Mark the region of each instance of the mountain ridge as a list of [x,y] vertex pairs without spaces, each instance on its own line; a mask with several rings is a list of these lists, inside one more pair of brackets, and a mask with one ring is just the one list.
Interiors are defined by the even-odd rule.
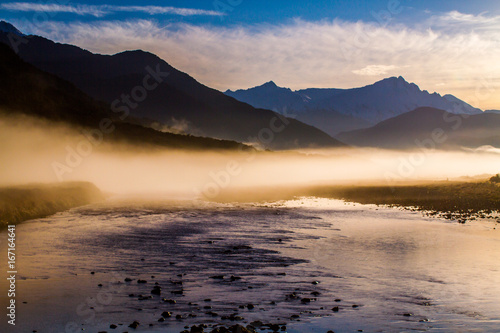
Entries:
[[381,122],[370,128],[341,133],[337,136],[345,142],[354,146],[394,149],[413,149],[417,148],[440,149],[476,148],[482,146],[500,147],[500,114],[488,113],[472,115],[461,115],[450,113],[446,111],[428,107],[422,107]]
[[39,117],[54,122],[68,124],[81,131],[102,128],[103,120],[107,121],[106,128],[114,128],[105,136],[113,142],[123,142],[135,145],[155,147],[163,147],[183,149],[200,149],[247,150],[251,148],[232,141],[222,140],[159,132],[152,129],[124,122],[111,112],[105,103],[96,101],[82,92],[74,85],[54,75],[42,71],[18,57],[11,48],[4,44],[0,43],[0,93],[0,114],[10,117],[18,115],[25,115]]
[[[287,149],[313,147],[336,147],[345,145],[318,129],[291,118],[285,118],[269,110],[256,108],[227,96],[216,90],[203,85],[187,74],[179,71],[154,54],[140,50],[120,52],[114,55],[104,55],[94,54],[77,46],[57,43],[43,37],[35,36],[26,36],[28,42],[18,46],[21,58],[39,68],[74,84],[81,90],[95,99],[111,104],[115,103],[115,108],[128,108],[131,115],[139,119],[146,118],[168,126],[180,121],[186,123],[187,133],[203,136],[242,142],[255,143],[250,140],[255,139],[266,148],[277,149]],[[147,75],[151,75],[151,70],[161,73],[169,73],[157,87],[147,92],[147,99],[130,103],[122,97],[140,91],[140,85]],[[276,118],[285,120],[286,126],[272,133],[272,140],[260,139],[262,131],[268,129],[276,122]],[[9,43],[6,34],[0,33],[0,42]]]
[[[261,107],[265,107],[279,111],[284,109],[296,113],[301,121],[317,127],[334,136],[343,131],[350,130],[342,126],[338,126],[339,114],[344,116],[351,117],[351,129],[366,128],[379,122],[413,110],[419,107],[434,107],[454,113],[475,114],[481,114],[482,110],[475,108],[452,95],[441,95],[422,90],[414,83],[407,82],[403,76],[387,78],[366,86],[349,89],[327,88],[312,88],[293,91],[289,89],[267,84],[245,90],[241,89],[235,91],[227,90],[226,94],[247,103]],[[323,116],[319,117],[320,112]]]

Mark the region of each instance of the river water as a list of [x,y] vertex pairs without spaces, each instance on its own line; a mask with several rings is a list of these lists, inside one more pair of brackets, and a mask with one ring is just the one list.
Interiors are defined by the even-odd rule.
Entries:
[[[1,332],[97,332],[180,332],[186,326],[203,323],[210,325],[246,325],[253,321],[286,325],[286,332],[357,332],[402,332],[419,331],[442,332],[500,332],[500,225],[494,221],[480,220],[465,224],[425,217],[421,213],[319,198],[299,198],[295,200],[248,204],[224,204],[189,200],[161,198],[138,200],[114,198],[104,203],[81,207],[43,219],[28,221],[16,227],[17,262],[16,301],[16,327],[9,326],[5,317],[0,323]],[[5,254],[7,235],[5,231],[0,234],[0,244]],[[165,310],[173,314],[164,321],[158,322]],[[3,307],[8,301],[6,293],[2,292],[0,300]],[[0,271],[7,272],[6,259],[0,262]],[[156,284],[161,288],[161,295],[151,294]],[[140,323],[136,330],[127,326],[134,321]],[[7,289],[6,279],[1,280],[2,291]]]

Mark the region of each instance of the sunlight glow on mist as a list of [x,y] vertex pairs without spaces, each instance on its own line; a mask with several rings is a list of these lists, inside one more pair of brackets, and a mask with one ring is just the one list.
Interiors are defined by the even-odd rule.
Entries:
[[[444,152],[432,151],[397,152],[374,149],[341,149],[292,152],[259,153],[197,152],[165,150],[152,152],[135,147],[103,144],[82,157],[81,163],[71,167],[71,171],[61,175],[64,181],[80,180],[92,182],[103,190],[118,193],[145,192],[175,192],[196,195],[214,185],[220,189],[236,187],[284,185],[306,185],[332,183],[343,183],[362,184],[366,182],[385,182],[443,179],[497,173],[500,168],[500,155],[497,150]],[[54,162],[67,164],[68,146],[75,152],[84,137],[75,130],[61,125],[26,118],[21,121],[0,120],[0,140],[4,143],[0,149],[2,171],[0,175],[0,185],[36,182],[59,182],[53,167]]]

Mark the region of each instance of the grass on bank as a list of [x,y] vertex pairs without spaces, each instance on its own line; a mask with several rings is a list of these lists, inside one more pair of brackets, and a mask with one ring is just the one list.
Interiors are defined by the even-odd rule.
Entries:
[[19,186],[12,186],[0,188],[0,228],[4,228],[10,224],[16,224],[26,220],[45,217],[71,208],[84,205],[101,200],[104,198],[100,190],[93,184],[86,182],[71,182],[69,183],[43,184],[35,184]]
[[432,216],[438,214],[443,217],[463,222],[476,216],[484,217],[495,212],[500,212],[500,186],[490,181],[483,182],[442,182],[418,185],[382,186],[336,186],[332,187],[326,186],[311,189],[309,194],[315,196],[342,199],[367,204],[388,205],[406,207],[414,207],[419,210],[430,211]]
[[364,204],[371,204],[404,207],[428,212],[429,215],[434,215],[463,222],[473,220],[477,217],[486,217],[500,211],[500,183],[496,182],[498,175],[487,181],[466,182],[462,181],[424,182],[418,184],[380,185],[326,185],[276,188],[237,190],[225,190],[215,200],[225,202],[242,202],[286,200],[302,196],[312,196],[342,200]]

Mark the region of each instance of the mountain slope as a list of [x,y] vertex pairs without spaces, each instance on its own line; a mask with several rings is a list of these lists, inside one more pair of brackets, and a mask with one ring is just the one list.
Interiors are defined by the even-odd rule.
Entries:
[[23,61],[5,44],[0,43],[0,111],[9,115],[18,114],[26,114],[44,118],[53,121],[68,123],[80,129],[88,128],[93,129],[99,129],[102,119],[112,119],[115,130],[105,135],[107,140],[126,142],[142,146],[147,145],[163,147],[198,149],[238,149],[242,146],[236,142],[219,140],[167,133],[163,133],[136,125],[121,122],[116,115],[112,114],[106,104],[95,101],[71,84],[53,75],[46,73]]
[[335,95],[343,90],[331,89],[311,89],[305,90],[301,93],[295,92],[288,88],[281,88],[271,81],[261,86],[244,90],[233,91],[227,90],[225,94],[256,107],[270,109],[277,112],[285,114],[293,114],[296,119],[312,126],[316,127],[333,136],[340,132],[369,127],[374,124],[369,121],[346,114],[343,114],[329,107],[315,106],[315,100],[323,98],[326,95]]
[[480,146],[489,145],[500,148],[500,114],[496,114],[458,115],[433,108],[423,107],[384,121],[370,128],[341,133],[338,137],[345,142],[357,146],[405,149],[424,147],[431,148],[451,148],[468,147],[475,148]]
[[451,95],[442,96],[436,93],[430,94],[426,91],[421,91],[417,85],[407,82],[401,77],[392,77],[362,88],[348,89],[309,89],[294,91],[268,83],[264,85],[246,90],[226,91],[227,95],[255,106],[270,108],[279,111],[285,109],[298,115],[298,119],[322,129],[331,135],[335,135],[342,131],[347,131],[351,129],[364,128],[371,126],[379,122],[413,110],[419,107],[432,107],[459,114],[480,114],[481,110],[474,108],[466,103]]
[[[281,125],[280,120],[276,121],[277,114],[268,110],[258,109],[229,97],[220,92],[202,85],[188,75],[177,70],[153,54],[141,51],[128,51],[111,56],[94,54],[71,45],[59,44],[38,36],[26,36],[27,43],[19,45],[19,55],[26,61],[43,70],[58,76],[74,84],[80,89],[94,98],[112,104],[117,113],[129,112],[134,117],[147,119],[172,126],[180,122],[184,124],[188,133],[243,142],[258,141],[259,134],[264,130],[269,134],[269,128],[277,124]],[[283,149],[315,146],[320,147],[342,146],[342,144],[322,131],[293,119],[286,119],[284,128],[274,132],[271,139],[267,137],[259,142],[265,146],[274,149]],[[0,33],[0,41],[8,43],[7,33]]]

